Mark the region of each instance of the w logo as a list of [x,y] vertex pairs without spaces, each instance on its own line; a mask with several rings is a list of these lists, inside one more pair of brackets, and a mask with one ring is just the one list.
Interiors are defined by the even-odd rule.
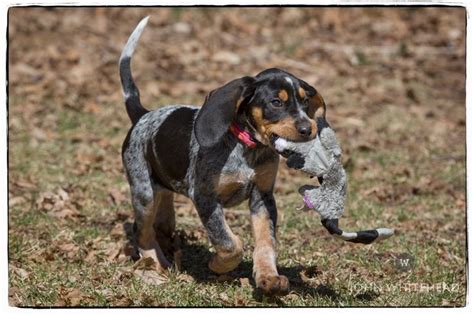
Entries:
[[405,272],[411,270],[415,265],[415,260],[413,256],[407,253],[400,253],[402,254],[395,255],[393,260],[395,268],[401,272]]

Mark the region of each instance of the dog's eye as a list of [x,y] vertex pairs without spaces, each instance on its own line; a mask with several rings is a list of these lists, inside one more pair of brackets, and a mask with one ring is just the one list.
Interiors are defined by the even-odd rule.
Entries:
[[303,101],[303,104],[306,108],[309,104],[309,99],[307,98],[306,97]]
[[281,107],[282,105],[282,101],[279,99],[273,99],[271,102],[272,106],[277,107]]

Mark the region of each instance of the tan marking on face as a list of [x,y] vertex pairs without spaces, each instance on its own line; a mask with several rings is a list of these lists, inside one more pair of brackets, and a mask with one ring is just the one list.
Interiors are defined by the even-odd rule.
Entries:
[[251,114],[255,123],[255,126],[254,126],[257,130],[257,134],[255,135],[257,139],[257,140],[266,145],[270,144],[269,143],[269,139],[266,135],[266,128],[264,124],[263,116],[263,112],[261,108],[259,107],[253,107],[251,111]]
[[294,140],[296,141],[300,139],[301,137],[296,128],[294,119],[290,117],[287,117],[275,123],[269,123],[267,126],[268,133],[268,137],[270,137],[272,133],[290,140]]
[[273,189],[278,169],[278,160],[263,164],[255,167],[255,183],[259,190],[263,192],[271,192]]
[[312,139],[316,136],[317,130],[317,126],[315,121],[311,119],[311,128],[312,130],[310,138],[305,138],[300,135],[296,128],[295,122],[292,117],[287,117],[277,122],[272,123],[262,118],[263,114],[261,107],[254,107],[251,112],[253,117],[258,134],[257,140],[267,145],[270,143],[270,138],[272,134],[294,141],[303,141],[307,140]]
[[288,94],[286,90],[282,89],[281,91],[280,89],[278,96],[281,100],[285,102],[287,101],[289,97],[288,98]]
[[300,98],[304,98],[306,95],[306,94],[303,88],[301,87],[298,88],[298,93],[300,97]]
[[266,125],[266,132],[268,139],[272,134],[294,141],[304,141],[312,139],[316,136],[317,130],[317,126],[315,121],[311,120],[311,130],[312,128],[311,136],[308,138],[301,136],[299,132],[297,131],[295,122],[293,118],[287,117],[275,123],[270,123]]
[[[262,118],[263,113],[261,108],[256,107],[252,109],[252,113],[256,128],[260,136],[259,141],[267,145],[270,143],[270,138],[272,134],[294,141],[299,141],[308,140],[308,138],[303,138],[299,133],[296,128],[295,122],[293,118],[287,117],[277,122],[272,123]],[[312,130],[310,139],[312,139],[316,136],[317,130],[317,126],[315,121],[311,120]]]

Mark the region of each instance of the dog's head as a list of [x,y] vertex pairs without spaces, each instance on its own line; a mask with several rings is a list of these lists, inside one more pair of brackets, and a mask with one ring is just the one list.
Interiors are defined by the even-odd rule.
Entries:
[[210,147],[217,143],[227,131],[233,121],[244,121],[255,139],[265,145],[269,145],[277,138],[284,138],[292,141],[301,142],[313,139],[317,133],[317,127],[314,116],[325,116],[326,107],[323,99],[316,89],[304,81],[283,70],[272,68],[264,71],[253,77],[249,76],[234,80],[208,94],[195,122],[195,133],[200,146]]

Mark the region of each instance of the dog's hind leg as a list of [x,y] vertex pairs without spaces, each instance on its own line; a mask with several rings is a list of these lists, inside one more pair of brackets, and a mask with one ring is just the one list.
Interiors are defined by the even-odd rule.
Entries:
[[176,225],[175,216],[175,211],[173,199],[173,192],[166,190],[161,190],[155,193],[154,204],[155,208],[155,218],[154,225],[155,237],[158,242],[161,249],[167,254],[173,254],[173,237]]
[[154,227],[155,219],[162,192],[166,190],[160,186],[152,183],[149,165],[141,155],[136,153],[137,145],[130,145],[124,151],[123,158],[128,180],[130,185],[131,197],[135,215],[134,232],[135,242],[141,257],[151,257],[158,265],[158,269],[164,269],[172,266],[166,258],[157,240]]
[[154,224],[160,197],[160,192],[155,193],[151,187],[142,188],[140,189],[132,189],[132,201],[135,212],[136,236],[135,234],[136,240],[141,257],[150,257],[158,263],[161,269],[165,269],[171,267],[170,263],[166,258],[161,248],[159,243],[156,239],[156,233],[154,228]]

